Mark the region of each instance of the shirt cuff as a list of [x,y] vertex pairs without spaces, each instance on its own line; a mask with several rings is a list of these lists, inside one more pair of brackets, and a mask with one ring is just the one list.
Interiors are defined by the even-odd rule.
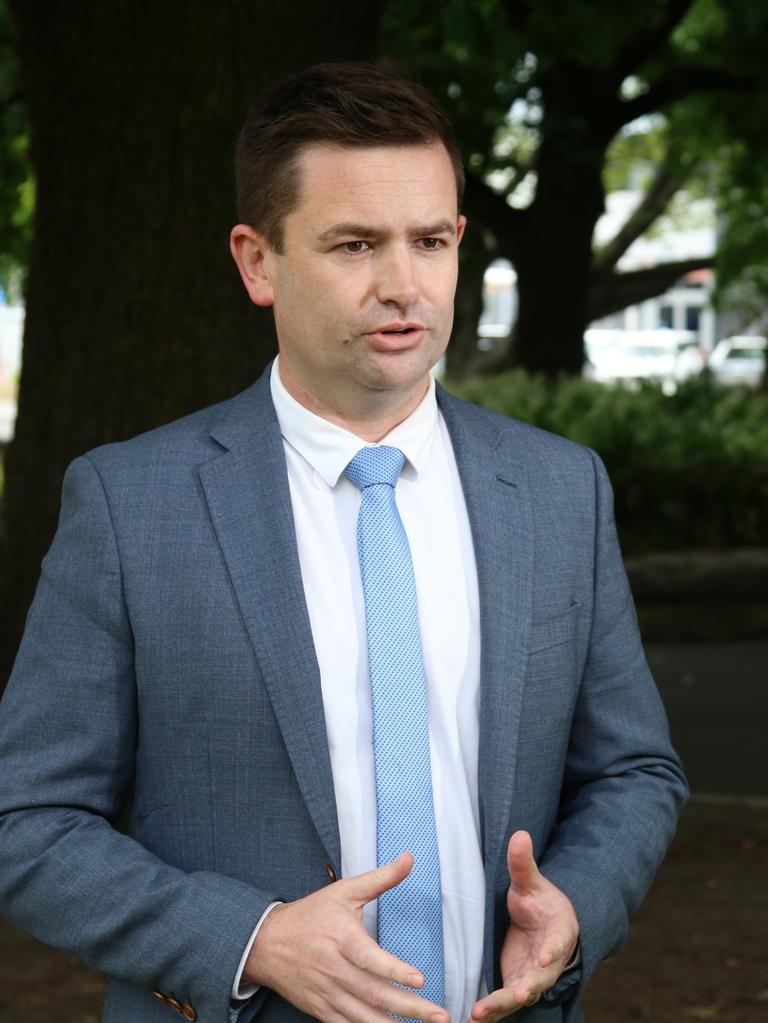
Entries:
[[280,905],[279,900],[269,904],[259,919],[244,950],[235,976],[230,995],[231,1001],[238,1002],[246,1001],[253,997],[259,989],[259,985],[243,983],[241,979],[252,946],[266,918],[275,906]]

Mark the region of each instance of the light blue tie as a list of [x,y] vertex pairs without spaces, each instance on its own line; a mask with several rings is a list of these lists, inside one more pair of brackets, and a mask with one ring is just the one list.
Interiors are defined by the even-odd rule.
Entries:
[[433,802],[426,687],[413,568],[407,537],[396,506],[395,489],[405,458],[397,447],[365,447],[351,460],[344,473],[362,492],[358,523],[358,548],[364,596],[372,702],[377,808],[377,863],[387,863],[408,849],[414,855],[414,866],[406,880],[378,898],[378,939],[380,946],[421,971],[427,980],[421,995],[444,1006],[444,963],[440,869]]

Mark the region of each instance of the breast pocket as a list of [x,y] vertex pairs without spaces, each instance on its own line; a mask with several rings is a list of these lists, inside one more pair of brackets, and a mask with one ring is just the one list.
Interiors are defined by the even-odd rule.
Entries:
[[529,656],[531,657],[571,641],[575,635],[579,612],[582,606],[581,602],[574,601],[568,608],[554,616],[532,623],[529,647]]

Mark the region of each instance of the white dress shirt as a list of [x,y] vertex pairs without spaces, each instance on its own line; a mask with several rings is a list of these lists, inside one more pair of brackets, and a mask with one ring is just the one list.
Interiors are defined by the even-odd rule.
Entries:
[[[485,885],[480,840],[477,782],[480,648],[478,582],[469,522],[449,435],[438,409],[433,381],[418,408],[380,442],[400,449],[407,458],[396,489],[396,502],[410,544],[416,585],[427,688],[434,803],[440,859],[444,938],[446,1005],[454,1021],[466,1020],[480,992],[481,980]],[[320,675],[341,844],[342,876],[353,876],[376,867],[376,805],[371,702],[363,596],[356,537],[360,492],[342,473],[347,464],[367,442],[307,410],[288,393],[280,381],[278,359],[272,369],[271,392],[283,438],[302,578]],[[372,938],[376,936],[376,902],[367,905],[362,919]],[[234,987],[241,998],[250,990],[237,987],[247,949]]]

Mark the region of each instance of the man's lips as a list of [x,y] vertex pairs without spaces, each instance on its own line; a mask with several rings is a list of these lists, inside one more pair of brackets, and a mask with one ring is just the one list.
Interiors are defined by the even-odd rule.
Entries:
[[365,334],[377,349],[385,351],[396,351],[409,349],[418,344],[423,335],[425,328],[422,323],[409,322],[382,325]]

